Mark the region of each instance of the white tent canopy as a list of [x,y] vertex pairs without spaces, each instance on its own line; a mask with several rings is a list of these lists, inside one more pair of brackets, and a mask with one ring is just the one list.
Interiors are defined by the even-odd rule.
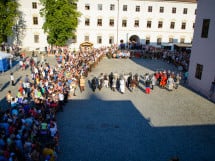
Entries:
[[13,57],[12,54],[10,54],[0,51],[0,60],[7,58],[12,58]]

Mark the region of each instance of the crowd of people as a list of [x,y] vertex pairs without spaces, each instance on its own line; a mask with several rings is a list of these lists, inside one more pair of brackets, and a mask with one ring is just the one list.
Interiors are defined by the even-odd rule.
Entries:
[[[76,90],[79,86],[81,92],[85,90],[85,78],[88,74],[98,63],[106,53],[107,50],[103,48],[99,49],[86,50],[77,52],[71,52],[65,48],[63,48],[55,53],[57,64],[52,66],[44,60],[38,61],[33,60],[33,53],[28,63],[23,58],[23,62],[20,67],[22,69],[24,63],[28,64],[31,72],[31,74],[25,76],[24,80],[19,80],[17,93],[10,91],[6,94],[7,104],[8,108],[4,111],[1,111],[0,130],[0,160],[3,161],[48,161],[48,160],[52,161],[56,160],[58,152],[60,151],[59,144],[59,134],[57,126],[56,115],[57,112],[63,112],[65,104],[67,103],[69,97],[76,97]],[[11,80],[11,85],[14,86],[15,79],[12,72],[10,76]]]
[[140,50],[136,50],[130,51],[125,49],[121,50],[115,49],[116,50],[111,50],[110,53],[109,58],[134,58],[132,57],[140,58],[157,59],[165,61],[168,63],[174,64],[177,67],[182,71],[187,71],[189,66],[190,54],[190,52],[185,50],[181,51],[171,51],[167,49],[158,48],[153,46],[145,46],[145,48]]

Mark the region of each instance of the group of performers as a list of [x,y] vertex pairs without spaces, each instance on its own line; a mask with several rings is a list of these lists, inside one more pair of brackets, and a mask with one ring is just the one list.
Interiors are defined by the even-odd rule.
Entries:
[[150,89],[152,89],[153,90],[156,85],[161,87],[162,88],[166,88],[170,91],[174,89],[174,88],[177,89],[179,85],[182,78],[181,74],[179,73],[175,74],[174,72],[163,70],[165,71],[156,71],[155,73],[151,74],[147,73],[140,77],[137,73],[133,75],[132,73],[126,74],[120,74],[111,72],[109,75],[101,73],[98,77],[94,77],[91,81],[91,87],[94,92],[95,92],[97,88],[100,90],[104,87],[108,88],[109,87],[114,91],[118,90],[121,94],[125,93],[126,86],[131,93],[135,88],[139,87],[140,78],[142,78],[143,85],[145,86],[145,91],[146,93],[150,93]]

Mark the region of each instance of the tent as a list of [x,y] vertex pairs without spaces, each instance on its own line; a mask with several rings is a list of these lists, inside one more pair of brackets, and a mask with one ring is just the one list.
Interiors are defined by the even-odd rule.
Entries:
[[3,72],[7,70],[8,70],[9,66],[9,59],[13,57],[11,56],[13,55],[6,53],[0,51],[0,71]]

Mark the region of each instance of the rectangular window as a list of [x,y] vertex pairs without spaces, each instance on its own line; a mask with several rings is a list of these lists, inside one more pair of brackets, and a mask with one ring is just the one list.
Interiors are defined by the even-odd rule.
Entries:
[[195,23],[193,23],[193,30],[195,27]]
[[186,29],[186,22],[182,22],[181,29],[184,29],[182,30]]
[[33,23],[34,25],[38,25],[38,17],[33,17]]
[[152,12],[152,6],[148,6],[148,12]]
[[98,4],[98,10],[101,11],[102,11],[102,4]]
[[176,12],[176,8],[174,6],[172,9],[172,13],[175,14]]
[[115,37],[111,36],[109,38],[109,44],[113,44],[114,42],[114,38]]
[[90,10],[90,5],[89,4],[85,4],[85,10]]
[[170,29],[174,29],[175,26],[175,22],[171,22],[170,25]]
[[180,38],[180,43],[184,43],[185,41],[185,39],[184,38]]
[[89,41],[89,36],[87,35],[85,36],[84,37],[84,41]]
[[187,14],[188,10],[188,8],[184,8],[183,10],[183,14]]
[[139,27],[139,20],[135,20],[134,23],[134,27]]
[[123,5],[123,11],[127,11],[127,5]]
[[161,45],[162,39],[163,38],[157,38],[157,45]]
[[173,43],[173,38],[171,36],[169,39],[169,43]]
[[97,19],[97,26],[102,26],[102,19]]
[[199,64],[197,64],[196,68],[195,77],[200,80],[201,80],[203,69],[203,65]]
[[127,20],[122,20],[122,27],[127,27]]
[[147,28],[151,28],[152,21],[147,21]]
[[136,10],[134,11],[139,12],[140,12],[140,6],[136,6]]
[[110,4],[110,10],[113,11],[115,10],[115,5],[114,4]]
[[101,44],[102,42],[102,37],[101,36],[97,36],[97,44]]
[[160,7],[160,8],[159,12],[162,13],[164,13],[164,7]]
[[196,16],[197,13],[197,9],[195,9],[194,13]]
[[34,43],[39,43],[39,35],[34,35]]
[[210,19],[203,19],[202,29],[201,36],[203,38],[208,38],[208,35],[210,23]]
[[114,19],[110,19],[109,22],[109,26],[113,27],[114,25]]
[[85,26],[90,26],[90,19],[89,18],[85,18]]
[[37,9],[37,3],[36,2],[32,2],[32,7],[33,9]]
[[158,28],[162,28],[163,26],[163,22],[162,21],[158,21]]
[[150,37],[146,37],[146,45],[149,45],[150,43]]

